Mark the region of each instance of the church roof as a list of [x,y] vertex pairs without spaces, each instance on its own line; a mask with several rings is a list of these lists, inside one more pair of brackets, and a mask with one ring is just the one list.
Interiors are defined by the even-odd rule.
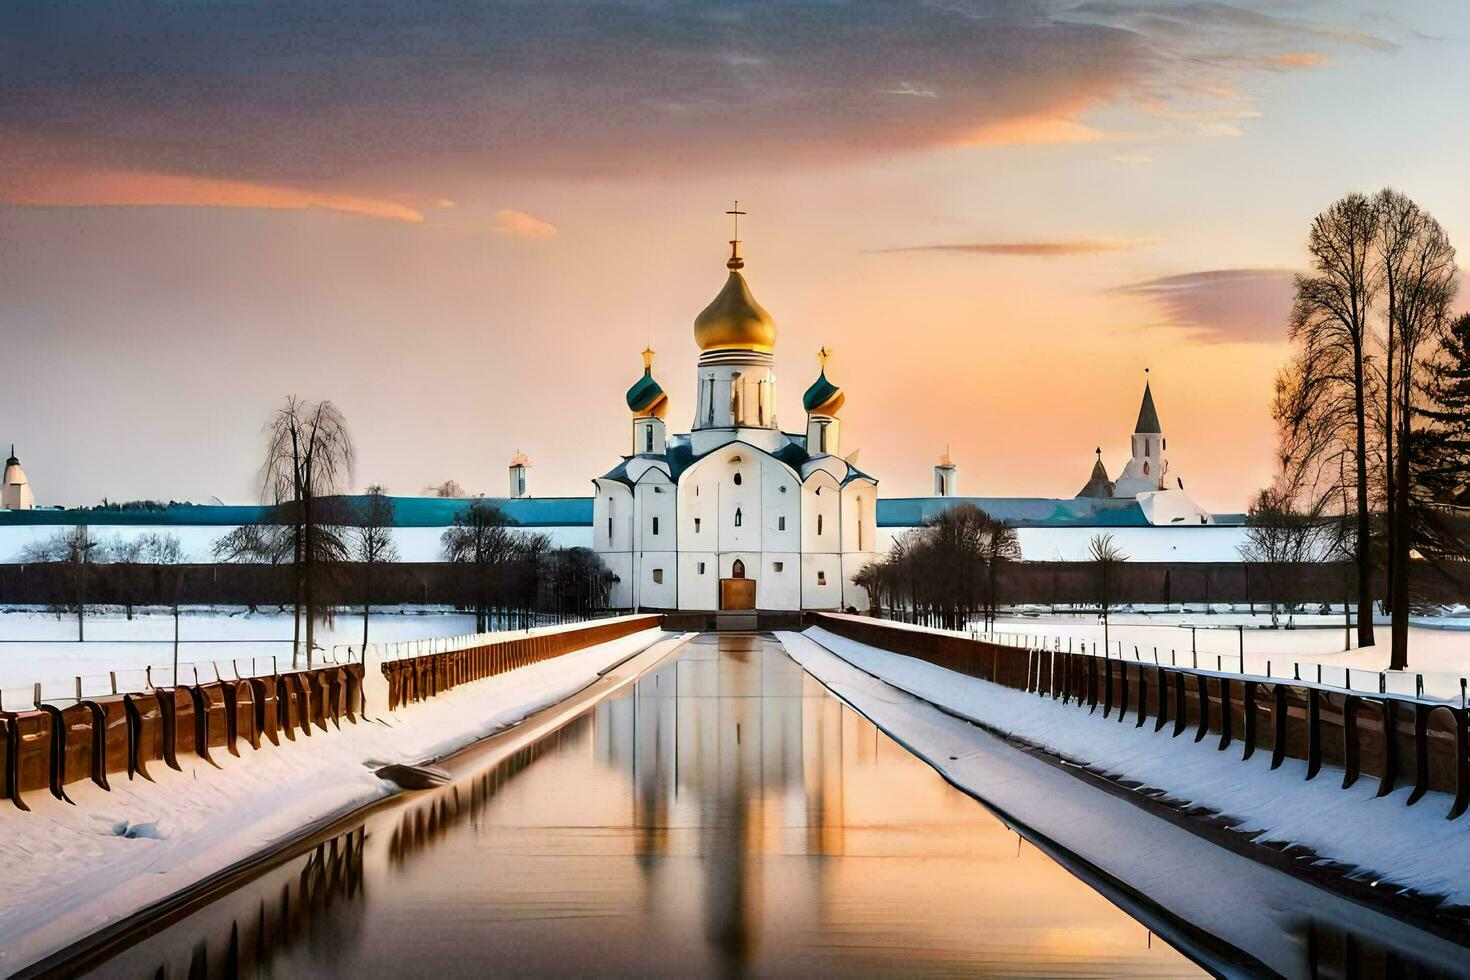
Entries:
[[[704,453],[695,454],[688,434],[679,434],[668,437],[665,454],[641,454],[625,459],[601,478],[623,483],[631,487],[634,482],[628,474],[629,463],[634,459],[661,459],[667,463],[670,480],[676,484],[683,473],[704,457],[731,444],[727,441]],[[804,434],[782,433],[787,442],[773,452],[751,445],[751,451],[769,454],[799,474],[805,464],[814,457],[806,451]],[[848,471],[842,485],[857,479],[867,479],[877,483],[876,479],[847,463]]]
[[1145,390],[1134,432],[1138,433],[1161,434],[1161,428],[1149,385],[1146,380]]
[[16,456],[14,444],[12,443],[10,455],[6,461],[6,466],[19,466],[19,461],[17,456]]
[[1099,456],[1095,463],[1088,481],[1075,497],[1080,498],[1110,498],[1114,496],[1114,484],[1109,478],[1105,468]]

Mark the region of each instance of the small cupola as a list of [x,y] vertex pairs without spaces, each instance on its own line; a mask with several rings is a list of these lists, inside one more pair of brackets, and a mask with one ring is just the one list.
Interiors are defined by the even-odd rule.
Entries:
[[803,395],[803,406],[808,416],[807,437],[807,453],[814,456],[826,454],[837,455],[840,451],[840,421],[837,416],[845,402],[845,394],[841,388],[831,383],[826,377],[825,366],[833,351],[825,346],[818,351],[819,365],[819,376]]
[[666,425],[664,419],[667,413],[669,404],[667,395],[652,374],[652,365],[655,353],[651,347],[643,351],[644,371],[642,377],[630,387],[626,395],[626,402],[633,415],[633,436],[632,455],[666,453]]
[[949,449],[947,446],[945,451],[940,457],[934,468],[933,495],[937,497],[952,497],[957,495],[957,466],[953,463]]
[[524,452],[518,450],[511,459],[508,467],[509,479],[509,496],[513,499],[519,499],[529,496],[528,478],[528,471],[531,465],[529,458]]

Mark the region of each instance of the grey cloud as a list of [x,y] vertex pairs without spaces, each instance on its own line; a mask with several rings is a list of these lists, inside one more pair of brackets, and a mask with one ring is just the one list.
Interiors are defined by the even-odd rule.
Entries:
[[1279,342],[1285,340],[1288,319],[1293,297],[1293,271],[1285,269],[1226,269],[1204,271],[1149,280],[1114,288],[1115,293],[1140,297],[1150,301],[1160,312],[1162,319],[1158,326],[1186,329],[1198,339],[1207,342]]

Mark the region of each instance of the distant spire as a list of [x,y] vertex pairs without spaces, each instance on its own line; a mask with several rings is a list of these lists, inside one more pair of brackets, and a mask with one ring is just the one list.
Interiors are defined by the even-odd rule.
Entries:
[[[1148,381],[1146,377],[1145,390],[1134,432],[1149,434],[1161,434],[1161,428]],[[1148,374],[1147,367],[1144,373]]]

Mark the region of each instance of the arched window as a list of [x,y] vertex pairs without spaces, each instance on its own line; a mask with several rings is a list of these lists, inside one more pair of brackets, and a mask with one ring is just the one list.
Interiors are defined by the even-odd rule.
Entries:
[[742,560],[736,559],[733,564],[732,569],[732,578],[743,579],[746,577],[746,569]]
[[1149,463],[1145,460],[1143,467],[1143,474],[1148,475],[1150,471]]
[[737,507],[734,514],[734,527],[742,527],[742,510]]
[[742,484],[742,476],[740,472],[736,471],[733,476],[733,481],[734,485],[738,486]]

